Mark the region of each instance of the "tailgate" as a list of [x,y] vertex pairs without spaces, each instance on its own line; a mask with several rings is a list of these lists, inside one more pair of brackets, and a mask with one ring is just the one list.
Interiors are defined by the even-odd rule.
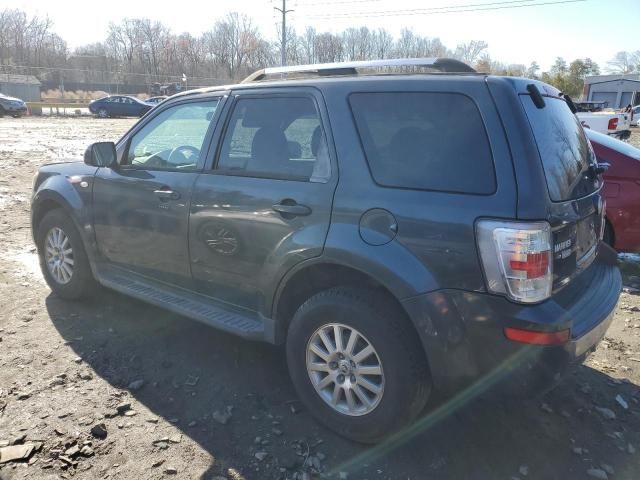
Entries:
[[553,265],[554,281],[554,289],[561,287],[572,277],[589,266],[595,258],[599,241],[601,240],[604,222],[604,206],[600,193],[596,192],[590,196],[577,200],[552,205],[549,218],[553,232],[553,249],[554,261]]

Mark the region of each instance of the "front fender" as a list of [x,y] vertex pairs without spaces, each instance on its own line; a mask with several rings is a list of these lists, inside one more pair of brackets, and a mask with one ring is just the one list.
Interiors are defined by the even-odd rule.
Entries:
[[44,213],[55,205],[55,208],[62,208],[74,223],[83,240],[86,251],[92,264],[94,263],[95,241],[92,223],[91,204],[93,177],[81,175],[68,176],[59,174],[48,176],[38,187],[32,198],[31,211],[32,233],[35,242],[37,242],[37,234],[38,224]]

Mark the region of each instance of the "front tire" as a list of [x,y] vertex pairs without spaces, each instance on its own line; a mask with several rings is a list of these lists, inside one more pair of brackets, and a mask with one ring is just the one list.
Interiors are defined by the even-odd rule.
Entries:
[[62,210],[58,209],[47,212],[38,226],[37,244],[41,268],[44,278],[54,293],[67,300],[76,300],[88,297],[94,291],[96,284],[91,270],[82,239],[73,222]]
[[423,350],[403,313],[389,301],[382,301],[372,292],[343,287],[322,291],[309,299],[296,312],[289,328],[286,347],[289,371],[295,387],[302,401],[317,420],[344,437],[363,443],[376,443],[405,426],[422,411],[428,399],[431,388],[429,373]]
[[103,108],[100,108],[97,113],[98,117],[101,118],[108,118],[109,115],[108,114],[107,110]]

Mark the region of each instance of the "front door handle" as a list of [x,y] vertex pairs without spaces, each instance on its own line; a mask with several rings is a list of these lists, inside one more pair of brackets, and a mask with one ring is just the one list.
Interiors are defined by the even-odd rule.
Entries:
[[284,200],[278,204],[274,204],[272,207],[273,210],[279,213],[285,218],[292,218],[298,216],[307,216],[311,214],[312,210],[308,206],[299,204],[292,200]]
[[165,201],[168,200],[176,200],[180,198],[180,193],[172,190],[168,187],[163,187],[159,189],[158,189],[153,192],[158,198]]

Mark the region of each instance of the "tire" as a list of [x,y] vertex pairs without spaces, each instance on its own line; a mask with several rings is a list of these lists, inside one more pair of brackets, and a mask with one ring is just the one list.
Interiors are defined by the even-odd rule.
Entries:
[[[382,301],[372,292],[343,287],[338,287],[315,294],[299,307],[290,324],[286,343],[287,359],[290,376],[301,400],[318,421],[344,437],[363,443],[376,443],[405,426],[422,411],[428,399],[431,388],[428,366],[422,348],[412,327],[401,312],[388,301]],[[317,365],[326,362],[314,353],[310,353],[309,347],[319,338],[318,331],[329,324],[329,341],[331,341],[331,330],[335,324],[342,325],[342,344],[347,360],[339,359],[339,368],[327,360],[328,372],[308,372],[307,364],[309,354]],[[347,388],[343,388],[335,408],[330,403],[332,394],[340,382],[340,377],[323,391],[324,397],[317,391],[312,379],[321,384],[328,376],[344,371],[350,379]],[[354,364],[348,360],[356,360],[368,365],[380,365],[382,375],[359,375],[361,365],[353,370]],[[355,329],[361,336],[349,357],[348,346],[351,333],[349,329]],[[365,359],[357,360],[357,353],[363,351],[367,343],[373,347],[374,353]],[[381,392],[378,396],[362,386],[368,380],[377,385]],[[349,413],[351,406],[347,404],[347,390],[353,387],[352,398],[356,408]],[[359,400],[363,390],[367,393],[369,407]],[[341,385],[347,385],[345,375]],[[334,334],[332,346],[336,343]],[[329,349],[322,349],[325,355]],[[354,394],[358,387],[359,395]]]
[[1,118],[6,114],[4,108],[0,106],[0,118]]
[[22,114],[20,113],[16,113],[11,115],[14,119],[17,119],[22,117]]
[[[41,270],[46,281],[53,292],[62,298],[69,300],[77,300],[89,297],[95,291],[96,285],[81,237],[72,220],[60,208],[48,212],[38,224],[37,244]],[[69,240],[61,246],[64,251],[64,261],[71,270],[70,274],[62,267],[57,269],[58,275],[54,274],[47,264],[48,260],[53,261],[47,252],[47,247],[51,248],[57,242],[49,243],[49,235],[57,229]],[[70,277],[65,281],[60,281],[60,275]],[[72,264],[67,263],[70,259]]]
[[97,116],[100,118],[108,118],[109,115],[108,114],[107,110],[103,108],[100,108],[97,113]]

